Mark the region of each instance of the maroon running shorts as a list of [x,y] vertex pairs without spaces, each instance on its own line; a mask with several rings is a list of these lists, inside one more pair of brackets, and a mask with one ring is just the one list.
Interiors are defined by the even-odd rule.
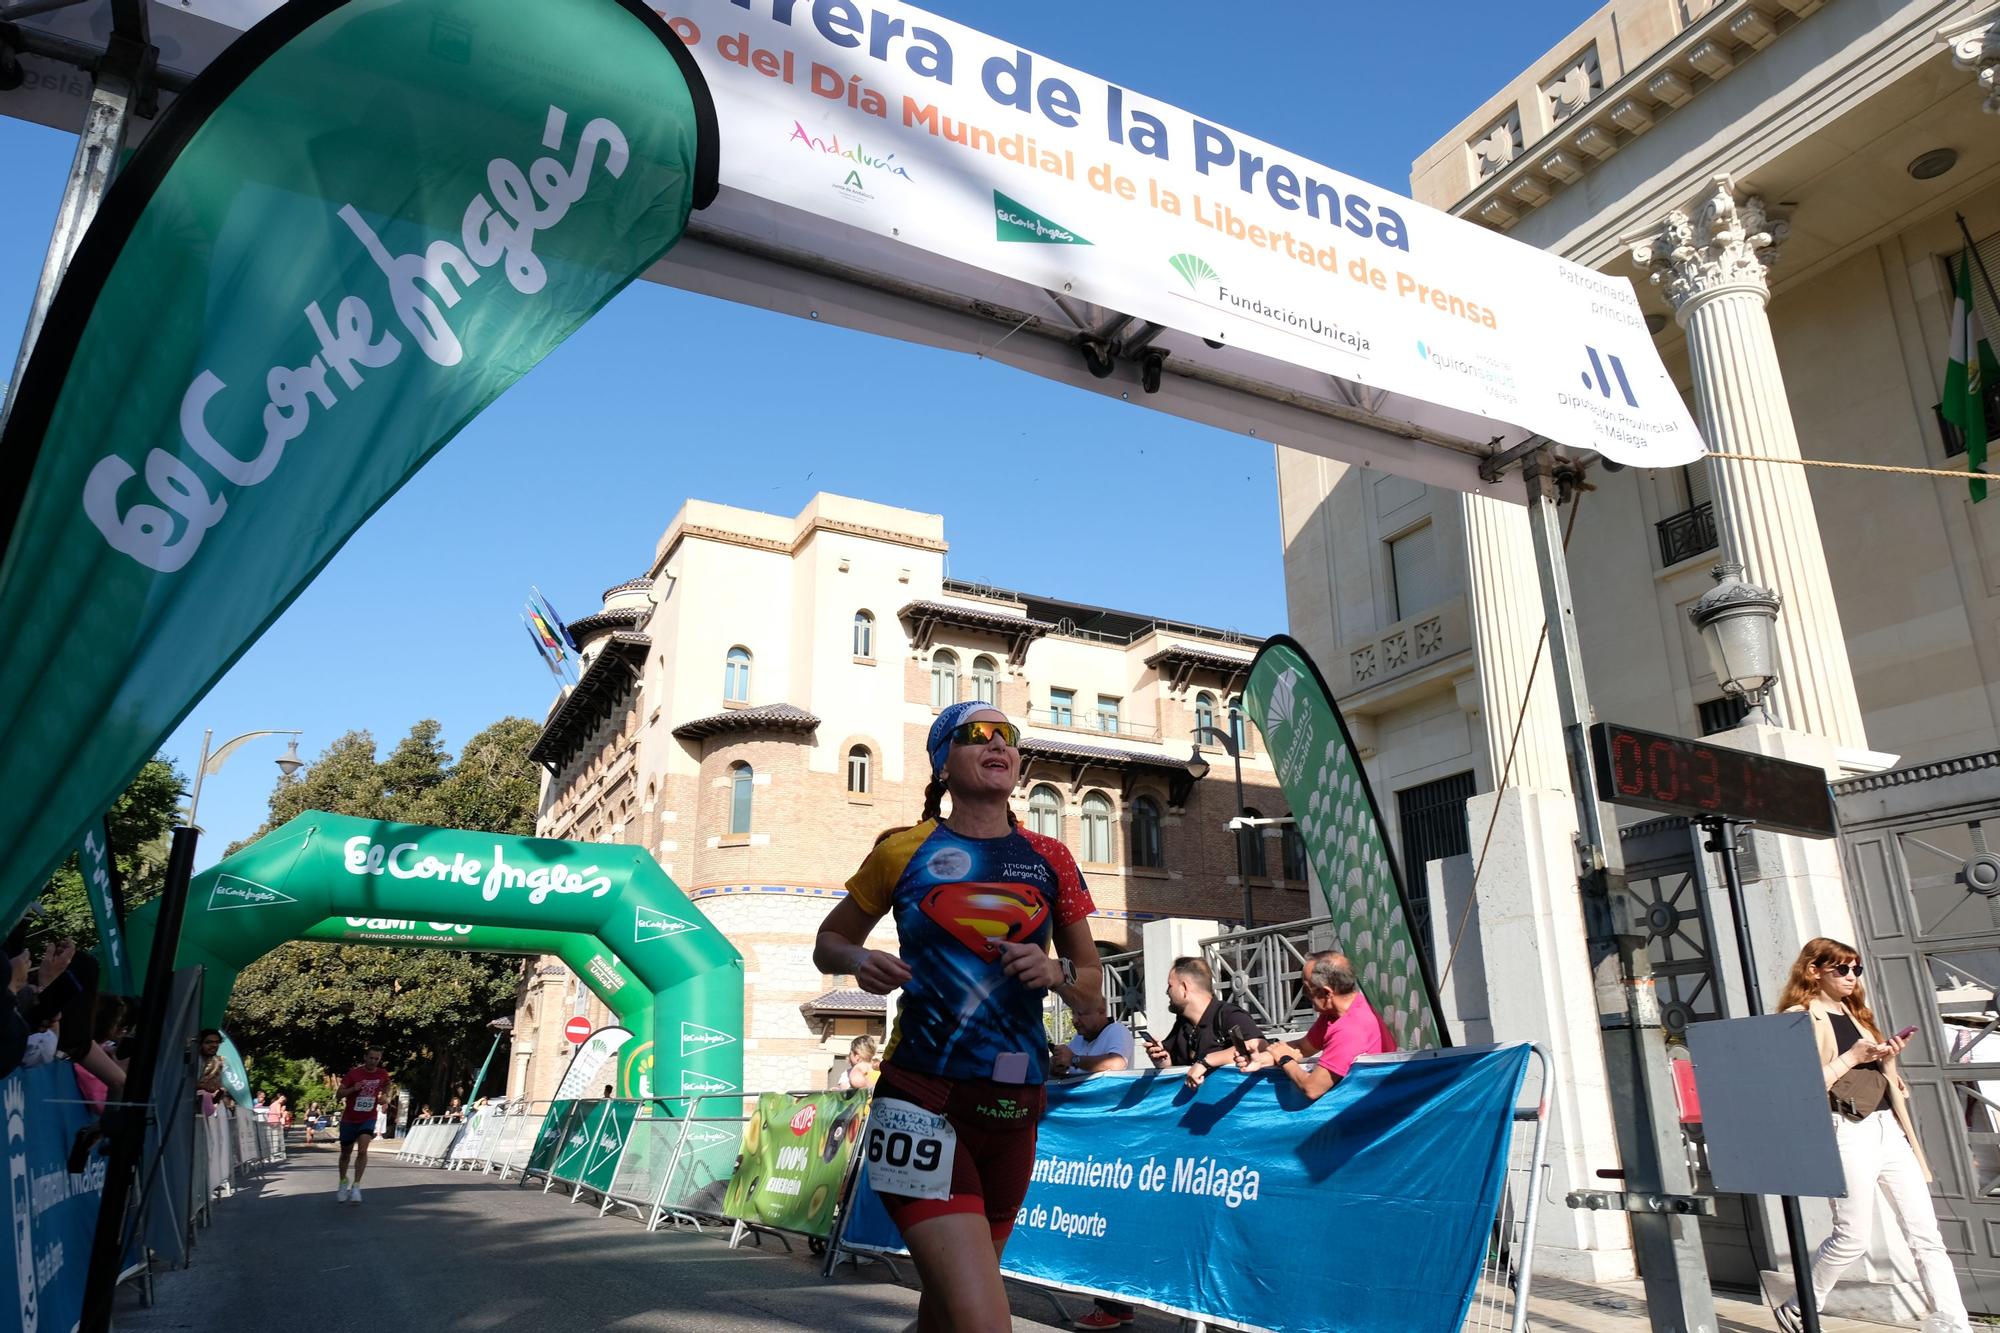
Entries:
[[933,1217],[955,1214],[983,1215],[988,1221],[996,1251],[1005,1243],[1026,1193],[1034,1163],[1038,1123],[1045,1107],[1045,1089],[1040,1085],[1003,1084],[985,1080],[955,1080],[913,1073],[888,1065],[875,1089],[874,1097],[898,1099],[944,1117],[957,1134],[949,1199],[924,1199],[888,1194],[878,1196],[900,1231]]

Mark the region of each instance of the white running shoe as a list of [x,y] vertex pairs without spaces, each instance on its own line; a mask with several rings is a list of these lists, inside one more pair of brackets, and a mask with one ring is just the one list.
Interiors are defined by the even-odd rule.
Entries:
[[336,1202],[347,1202],[350,1192],[350,1185],[346,1179],[342,1178],[336,1192]]
[[357,1205],[362,1203],[362,1190],[358,1183],[353,1185],[349,1194],[349,1202]]

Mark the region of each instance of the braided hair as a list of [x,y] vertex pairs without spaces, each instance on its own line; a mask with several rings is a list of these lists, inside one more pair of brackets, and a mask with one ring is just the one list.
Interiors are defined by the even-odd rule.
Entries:
[[[942,802],[947,792],[945,776],[940,772],[924,788],[924,806],[919,822],[932,821],[942,822]],[[904,825],[887,828],[877,835],[874,843],[878,846],[889,838],[906,831],[915,825]],[[1010,808],[1007,816],[1010,829],[1018,829],[1018,819]]]

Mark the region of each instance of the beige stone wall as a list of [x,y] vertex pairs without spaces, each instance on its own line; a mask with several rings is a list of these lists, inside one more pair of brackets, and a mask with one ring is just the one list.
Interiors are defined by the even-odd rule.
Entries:
[[[851,1034],[809,1029],[799,1006],[852,979],[821,976],[810,960],[816,928],[882,830],[918,819],[928,770],[932,653],[946,647],[958,657],[958,699],[971,698],[974,660],[994,659],[1003,710],[1024,722],[1047,707],[1050,685],[1075,690],[1077,727],[1030,724],[1031,735],[1070,743],[1120,746],[1185,760],[1197,690],[1213,693],[1221,726],[1232,686],[1223,673],[1206,672],[1174,691],[1143,660],[1172,641],[1249,658],[1254,646],[1162,631],[1126,644],[1052,635],[1033,642],[1017,664],[999,633],[946,626],[920,651],[897,613],[911,601],[949,599],[990,612],[1020,614],[1020,604],[943,590],[943,519],[825,495],[792,519],[691,502],[674,518],[654,555],[647,669],[623,710],[598,728],[581,757],[546,787],[543,833],[645,846],[746,956],[746,1081],[754,1088],[821,1086]],[[1227,822],[1235,805],[1227,756],[1208,751],[1214,770],[1182,811],[1170,811],[1164,778],[1141,770],[1040,764],[1016,797],[1025,822],[1029,786],[1046,780],[1062,794],[1064,839],[1082,861],[1081,801],[1101,791],[1114,807],[1112,858],[1083,868],[1100,909],[1092,934],[1108,949],[1136,948],[1142,921],[1165,915],[1239,916],[1242,892]],[[822,719],[816,733],[733,731],[690,742],[672,735],[685,722],[723,712],[723,654],[736,643],[753,652],[749,705],[791,703]],[[534,1049],[517,1059],[517,1079],[534,1092],[553,1087],[566,1060],[567,971],[548,958],[549,975],[524,988],[517,1022],[534,1034]],[[1319,912],[1305,885],[1283,883],[1280,835],[1266,837],[1268,874],[1253,883],[1258,919],[1273,923]],[[1163,869],[1129,866],[1130,801],[1143,792],[1166,809]],[[1267,817],[1286,813],[1254,731],[1244,767],[1248,803]],[[731,768],[744,762],[755,772],[750,831],[730,834]],[[857,744],[870,750],[870,791],[847,790],[847,753]],[[1092,731],[1098,694],[1120,699],[1120,734]],[[857,609],[874,615],[872,654],[856,661],[852,627]],[[893,924],[885,922],[874,939],[893,948]]]

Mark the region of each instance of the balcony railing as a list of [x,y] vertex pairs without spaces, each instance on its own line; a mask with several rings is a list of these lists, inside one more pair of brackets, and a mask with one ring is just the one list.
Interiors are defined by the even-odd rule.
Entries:
[[[1966,454],[1967,446],[1960,428],[1943,417],[1941,404],[1933,405],[1946,457],[1958,457]],[[1982,385],[1989,442],[2000,437],[2000,380]]]
[[1716,548],[1718,543],[1712,503],[1703,503],[1659,521],[1656,525],[1662,566],[1669,567]]
[[1029,722],[1035,725],[1100,736],[1113,736],[1154,742],[1160,738],[1160,727],[1139,723],[1125,717],[1108,717],[1087,706],[1079,706],[1068,710],[1059,711],[1046,708],[1030,708],[1027,712]]
[[[1200,942],[1201,949],[1214,974],[1216,995],[1238,1004],[1270,1033],[1304,1030],[1316,1016],[1304,991],[1303,976],[1305,964],[1314,951],[1312,937],[1316,928],[1332,929],[1331,917],[1319,917],[1217,936]],[[1337,947],[1337,940],[1321,947]]]

